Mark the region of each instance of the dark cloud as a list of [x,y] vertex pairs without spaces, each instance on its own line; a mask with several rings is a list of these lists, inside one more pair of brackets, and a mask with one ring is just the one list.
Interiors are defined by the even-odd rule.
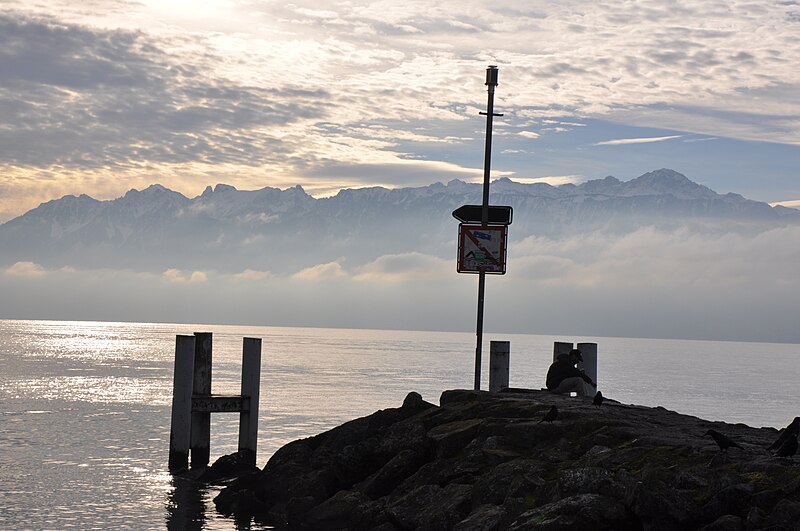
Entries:
[[264,149],[280,158],[280,141],[251,131],[256,128],[320,116],[324,112],[327,95],[323,90],[307,90],[295,87],[276,89],[241,85],[213,75],[213,68],[220,59],[207,54],[195,57],[196,63],[187,63],[185,57],[171,57],[169,47],[179,44],[156,40],[140,32],[96,30],[45,19],[0,14],[0,100],[5,126],[0,132],[0,162],[37,167],[60,165],[81,168],[134,165],[147,161],[172,163],[206,161],[217,163],[260,164],[265,160]]

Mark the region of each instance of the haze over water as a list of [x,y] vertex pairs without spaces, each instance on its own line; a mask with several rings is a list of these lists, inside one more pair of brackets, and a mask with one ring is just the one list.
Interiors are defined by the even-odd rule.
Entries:
[[[472,387],[474,359],[474,334],[466,333],[50,321],[0,321],[0,485],[0,528],[68,529],[173,528],[235,529],[234,522],[217,514],[211,501],[217,490],[198,490],[185,482],[174,483],[167,469],[173,361],[175,335],[204,331],[214,332],[213,392],[234,394],[238,392],[242,336],[263,337],[258,466],[263,466],[275,449],[292,440],[314,435],[348,420],[383,408],[399,406],[408,391],[417,391],[434,404],[445,389]],[[540,388],[552,354],[553,341],[598,342],[600,388],[607,397],[626,403],[663,407],[712,420],[781,427],[797,415],[795,390],[800,371],[796,361],[800,345],[696,341],[485,334],[483,388],[488,386],[488,340],[511,340],[511,386]],[[211,460],[236,450],[238,415],[218,414],[212,417]]]

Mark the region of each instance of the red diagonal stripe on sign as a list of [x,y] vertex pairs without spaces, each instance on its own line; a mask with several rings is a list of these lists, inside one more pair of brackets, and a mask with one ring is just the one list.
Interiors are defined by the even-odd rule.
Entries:
[[470,230],[465,230],[466,236],[477,246],[479,250],[483,251],[490,261],[494,263],[496,266],[500,266],[499,260],[494,257],[492,253],[485,248],[478,240]]

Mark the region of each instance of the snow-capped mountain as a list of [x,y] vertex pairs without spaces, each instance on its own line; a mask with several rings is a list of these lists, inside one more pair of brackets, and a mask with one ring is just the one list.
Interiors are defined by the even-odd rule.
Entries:
[[[67,196],[44,204],[0,226],[0,267],[20,261],[32,261],[48,267],[121,268],[144,271],[162,271],[171,267],[228,271],[251,269],[285,272],[336,260],[346,260],[351,264],[365,263],[382,255],[421,252],[445,258],[454,256],[457,225],[450,212],[464,204],[480,204],[483,185],[455,180],[416,188],[387,189],[379,187],[343,190],[333,197],[315,200],[299,186],[283,190],[270,187],[247,192],[222,183],[208,188],[199,196],[191,199],[157,184],[140,191],[132,190],[116,200],[99,201],[85,195]],[[625,182],[611,176],[574,185],[525,184],[502,178],[491,185],[491,204],[513,206],[514,218],[510,231],[510,244],[532,235],[557,237],[585,231],[629,231],[644,225],[671,227],[687,224],[707,227],[721,224],[760,227],[800,222],[799,211],[752,201],[735,194],[720,195],[674,171],[662,168]]]

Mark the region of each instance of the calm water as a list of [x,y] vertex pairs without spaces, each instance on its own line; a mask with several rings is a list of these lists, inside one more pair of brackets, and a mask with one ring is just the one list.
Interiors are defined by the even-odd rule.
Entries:
[[[175,335],[204,331],[214,332],[213,393],[238,393],[242,336],[263,337],[261,401],[259,432],[259,467],[280,446],[382,408],[399,406],[408,391],[419,391],[426,400],[437,403],[442,390],[473,387],[474,333],[456,333],[188,325],[0,320],[0,529],[237,529],[236,523],[215,513],[211,500],[218,490],[199,491],[189,482],[174,481],[167,470],[173,359]],[[704,418],[760,426],[784,426],[799,413],[797,397],[800,345],[485,334],[484,360],[488,359],[488,341],[494,339],[511,341],[511,386],[541,388],[555,341],[598,342],[600,388],[606,396],[623,402],[663,407]],[[211,459],[237,450],[238,414],[217,414],[212,417]],[[484,363],[484,390],[487,386],[488,363]],[[240,522],[238,529],[260,529]]]

